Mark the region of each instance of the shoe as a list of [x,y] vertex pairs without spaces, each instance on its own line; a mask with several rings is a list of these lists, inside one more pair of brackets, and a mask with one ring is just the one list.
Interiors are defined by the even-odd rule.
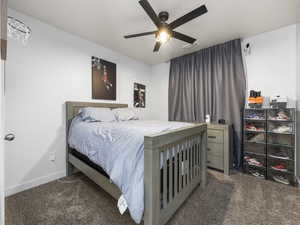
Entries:
[[280,111],[275,115],[277,116],[269,116],[269,120],[273,120],[286,121],[291,119],[284,111]]
[[271,166],[271,168],[278,171],[287,172],[287,169],[285,165],[283,164],[279,164],[275,166]]
[[278,176],[273,176],[273,179],[278,182],[281,183],[288,185],[290,184],[289,180],[283,176],[277,175]]
[[246,126],[246,130],[249,131],[264,131],[264,129],[260,127],[256,127],[256,126],[251,124],[247,124]]
[[279,133],[291,133],[292,132],[292,128],[288,126],[284,125],[278,127],[273,129],[272,132]]
[[264,178],[266,177],[262,174],[256,171],[249,171],[250,174],[256,177],[260,178]]
[[250,156],[245,156],[244,158],[249,165],[261,167],[264,165],[256,159],[254,158],[248,157]]
[[275,153],[277,154],[270,154],[271,157],[281,159],[287,160],[291,158],[289,156],[285,151],[281,150],[277,152]]
[[257,134],[250,138],[249,141],[252,142],[264,142],[265,138],[264,134],[262,133],[258,134]]

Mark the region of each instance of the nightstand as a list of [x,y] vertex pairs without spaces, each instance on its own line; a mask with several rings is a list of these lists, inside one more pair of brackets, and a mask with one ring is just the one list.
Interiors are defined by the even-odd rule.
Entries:
[[230,136],[231,131],[230,126],[225,124],[218,124],[208,123],[207,126],[207,137],[208,141],[207,146],[207,163],[208,167],[224,171],[224,174],[229,175],[231,166],[231,159],[230,155],[232,154],[230,152],[231,134]]

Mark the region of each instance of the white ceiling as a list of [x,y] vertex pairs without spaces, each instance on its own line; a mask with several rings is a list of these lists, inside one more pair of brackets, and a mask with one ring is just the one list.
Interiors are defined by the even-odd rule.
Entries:
[[183,48],[186,44],[178,40],[173,39],[160,49],[159,53],[152,53],[155,40],[154,36],[142,37],[124,40],[123,35],[154,30],[156,28],[138,3],[138,0],[32,0],[9,0],[9,7],[39,19],[47,23],[67,31],[136,59],[143,61],[150,64],[154,64],[167,61],[171,58],[185,54],[203,48],[237,38],[243,38],[289,25],[300,21],[300,0],[148,0],[158,15],[159,11],[167,10],[170,14],[169,22],[181,16],[199,6],[205,3],[208,9],[208,13],[176,29],[176,30],[191,36],[197,39],[198,45],[187,48]]

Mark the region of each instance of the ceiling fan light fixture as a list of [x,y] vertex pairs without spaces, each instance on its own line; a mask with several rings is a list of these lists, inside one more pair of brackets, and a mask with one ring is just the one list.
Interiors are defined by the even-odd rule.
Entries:
[[167,30],[163,29],[159,31],[156,37],[156,41],[161,43],[162,44],[163,44],[169,41],[171,37],[170,32]]

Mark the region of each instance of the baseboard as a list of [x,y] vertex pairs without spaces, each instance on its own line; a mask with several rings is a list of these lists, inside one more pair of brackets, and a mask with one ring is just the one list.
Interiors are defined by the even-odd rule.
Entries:
[[61,172],[54,173],[49,175],[37,178],[26,182],[18,185],[6,188],[5,193],[5,195],[6,197],[23,191],[27,190],[31,188],[36,187],[61,178],[67,175],[65,171],[61,171]]

